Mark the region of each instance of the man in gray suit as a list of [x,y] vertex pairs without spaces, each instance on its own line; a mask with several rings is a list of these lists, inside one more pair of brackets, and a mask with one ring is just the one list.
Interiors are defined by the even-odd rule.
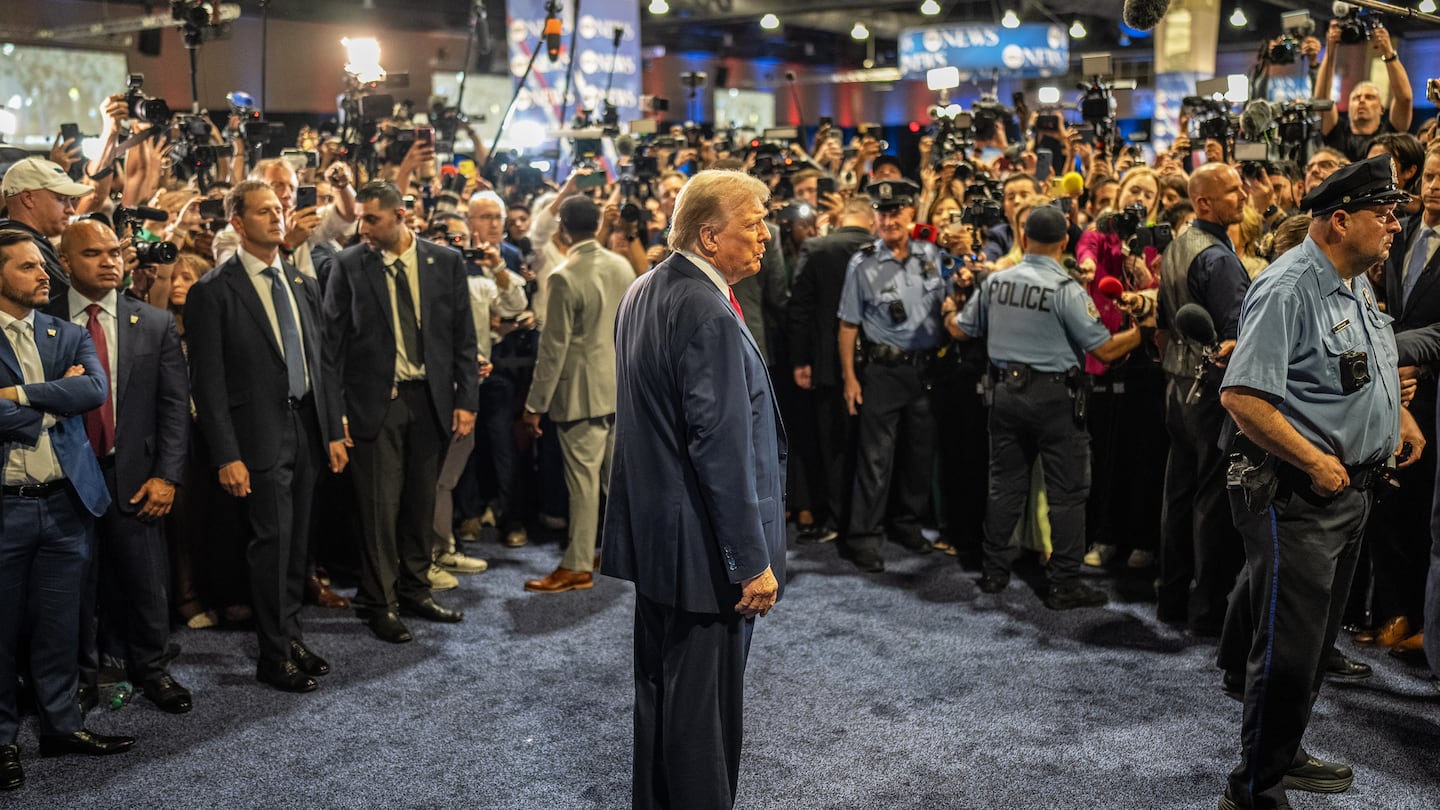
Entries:
[[600,208],[586,196],[573,196],[564,201],[559,212],[560,227],[571,245],[567,261],[550,276],[545,326],[541,334],[537,362],[523,417],[533,436],[540,436],[540,415],[548,413],[555,424],[564,461],[564,472],[570,500],[569,544],[559,567],[546,577],[525,582],[526,591],[549,593],[591,588],[602,482],[608,479],[616,406],[614,325],[620,302],[635,275],[628,261],[603,247],[594,239],[600,220]]

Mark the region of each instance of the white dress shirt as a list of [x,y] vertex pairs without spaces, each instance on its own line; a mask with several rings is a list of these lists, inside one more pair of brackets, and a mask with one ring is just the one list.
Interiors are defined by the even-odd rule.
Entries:
[[[43,418],[40,434],[36,446],[29,447],[18,442],[4,443],[6,458],[4,470],[4,484],[8,486],[28,485],[57,480],[63,477],[63,472],[50,439],[49,430],[56,422],[53,415],[46,413]],[[35,318],[33,309],[21,320],[0,311],[0,330],[9,342],[18,360],[25,384],[45,382],[43,366],[33,337]],[[29,400],[23,386],[19,386],[17,397],[19,404],[29,406]]]
[[680,250],[681,255],[688,259],[700,269],[713,282],[728,301],[732,295],[730,288],[716,268],[709,262],[697,254],[687,250]]
[[[320,208],[316,213],[320,218],[320,224],[307,240],[295,249],[290,259],[303,275],[315,278],[317,274],[311,254],[311,246],[323,244],[338,245],[338,241],[349,234],[355,222],[345,220],[333,203]],[[212,251],[217,267],[240,249],[240,239],[232,226],[228,225],[214,236]]]
[[411,235],[410,244],[401,254],[394,254],[387,251],[381,251],[381,259],[385,268],[386,284],[392,311],[392,325],[396,349],[395,376],[397,381],[410,381],[425,379],[424,357],[409,358],[402,337],[400,316],[396,288],[396,275],[391,268],[398,259],[403,264],[416,317],[416,329],[423,329],[421,310],[421,303],[417,245],[418,239]]
[[71,287],[67,293],[67,303],[71,321],[88,331],[89,316],[86,310],[92,303],[98,304],[100,308],[98,315],[106,343],[108,364],[106,369],[109,396],[112,409],[118,416],[118,380],[117,373],[118,365],[117,324],[118,292],[111,290],[99,300],[93,302]]
[[308,365],[308,359],[304,357],[305,335],[297,301],[289,284],[285,280],[285,270],[278,257],[270,265],[242,248],[237,254],[248,277],[255,289],[271,326],[273,335],[283,358],[284,352],[284,343],[275,309],[270,278],[264,272],[272,266],[278,269],[282,281],[281,286],[289,301],[302,348],[302,361],[305,367],[306,391],[312,390]]

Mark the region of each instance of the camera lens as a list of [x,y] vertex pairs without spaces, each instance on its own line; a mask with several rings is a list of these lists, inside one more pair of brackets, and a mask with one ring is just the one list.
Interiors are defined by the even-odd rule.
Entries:
[[178,247],[172,242],[141,242],[136,245],[137,261],[143,265],[166,264],[173,263],[178,257]]

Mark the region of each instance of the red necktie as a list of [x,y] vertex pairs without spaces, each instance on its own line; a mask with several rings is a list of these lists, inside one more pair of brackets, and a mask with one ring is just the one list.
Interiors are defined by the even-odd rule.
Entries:
[[733,288],[727,288],[730,303],[735,311],[742,321],[744,321],[744,315],[740,305],[733,291]]
[[109,381],[110,374],[109,353],[108,344],[99,317],[100,305],[92,303],[85,310],[89,317],[87,328],[95,347],[98,361],[107,378],[107,389],[105,401],[97,408],[85,413],[86,432],[93,451],[99,457],[108,456],[114,447],[115,425],[111,394],[113,382]]

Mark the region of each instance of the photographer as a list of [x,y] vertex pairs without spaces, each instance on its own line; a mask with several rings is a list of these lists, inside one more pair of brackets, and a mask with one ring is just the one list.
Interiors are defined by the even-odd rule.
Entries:
[[[1321,132],[1326,144],[1339,150],[1353,162],[1365,158],[1370,139],[1375,135],[1388,132],[1408,132],[1412,122],[1413,110],[1413,95],[1408,76],[1385,28],[1376,24],[1367,36],[1385,66],[1393,99],[1386,116],[1379,90],[1375,84],[1365,81],[1358,82],[1350,92],[1347,112],[1342,116],[1334,106],[1321,112]],[[1336,48],[1341,43],[1342,29],[1340,20],[1331,20],[1326,35],[1326,46],[1315,85],[1314,98],[1321,101],[1329,100],[1334,73]]]

